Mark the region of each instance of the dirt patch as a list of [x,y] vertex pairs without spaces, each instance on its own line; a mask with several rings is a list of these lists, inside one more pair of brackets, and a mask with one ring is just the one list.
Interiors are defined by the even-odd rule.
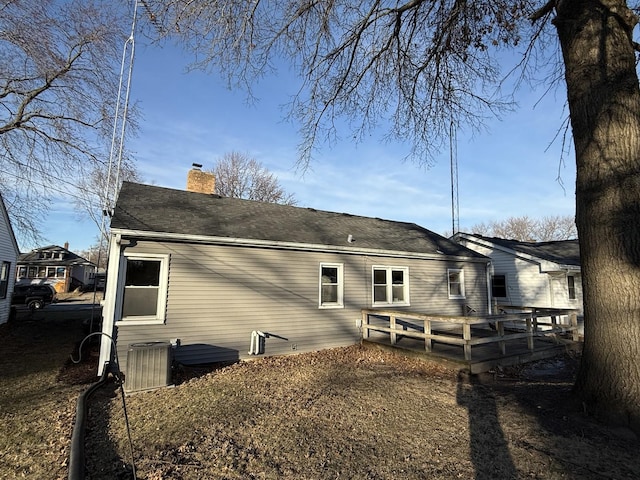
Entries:
[[[640,479],[640,441],[627,430],[607,427],[582,414],[572,401],[571,388],[580,357],[569,354],[523,366],[498,370],[477,377],[450,368],[376,348],[351,347],[308,354],[262,359],[221,367],[183,367],[176,370],[177,386],[128,396],[125,403],[113,382],[97,392],[90,403],[90,422],[87,434],[87,479],[130,479],[134,467],[139,479],[316,479],[339,478],[364,479],[494,479]],[[80,366],[68,360],[84,333],[81,323],[29,321],[0,327],[0,367],[5,375],[0,376],[0,478],[67,479],[67,460],[77,397],[96,377],[97,346],[88,346]],[[127,413],[133,450],[129,446],[124,406]]]

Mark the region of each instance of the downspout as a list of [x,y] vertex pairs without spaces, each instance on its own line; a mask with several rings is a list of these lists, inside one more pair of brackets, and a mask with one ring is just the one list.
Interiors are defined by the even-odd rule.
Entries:
[[109,339],[114,336],[114,331],[116,304],[116,300],[119,289],[120,264],[121,260],[121,246],[122,240],[119,234],[111,236],[110,241],[106,283],[105,281],[102,315],[102,334],[99,362],[97,375],[101,375],[105,366],[109,364],[114,354],[115,347]]
[[493,266],[491,262],[487,262],[486,266],[487,286],[488,313],[489,315],[493,315],[493,310],[491,290],[492,282]]

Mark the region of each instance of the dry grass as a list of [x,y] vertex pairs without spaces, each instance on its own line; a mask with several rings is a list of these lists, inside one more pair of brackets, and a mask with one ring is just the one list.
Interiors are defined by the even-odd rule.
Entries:
[[[469,377],[441,366],[381,350],[355,347],[277,358],[267,358],[226,367],[170,388],[129,396],[127,402],[138,479],[319,479],[340,478],[363,479],[509,479],[640,479],[640,441],[627,431],[607,428],[571,409],[570,390],[577,359],[568,357],[537,363],[534,367],[508,370],[495,377]],[[94,378],[91,364],[73,368],[63,367],[82,332],[77,322],[56,323],[35,321],[0,326],[0,365],[4,374],[0,378],[0,478],[66,479],[66,464],[77,395]],[[121,400],[112,386],[93,397],[90,413],[91,422],[87,437],[88,479],[131,479],[131,462]]]
[[[72,367],[68,366],[70,355],[77,341],[82,340],[83,332],[81,323],[77,321],[47,322],[38,317],[32,320],[20,319],[17,323],[0,325],[0,430],[0,478],[7,479],[22,478],[45,479],[60,479],[67,478],[68,451],[78,395],[85,387],[79,384],[95,378],[95,373],[87,378],[88,363]],[[68,371],[64,380],[59,378],[62,370]]]
[[[509,371],[504,378],[469,378],[440,366],[373,348],[351,347],[289,357],[271,358],[230,366],[179,386],[131,396],[127,401],[138,479],[320,479],[339,478],[362,479],[506,479],[510,478],[569,479],[640,478],[639,442],[632,434],[603,427],[567,408],[575,359],[568,357],[538,365],[548,369],[551,379],[543,374],[532,380],[533,373],[525,369]],[[130,458],[120,399],[105,399],[104,409],[95,409],[95,435],[90,440],[92,478],[128,478],[123,460]]]

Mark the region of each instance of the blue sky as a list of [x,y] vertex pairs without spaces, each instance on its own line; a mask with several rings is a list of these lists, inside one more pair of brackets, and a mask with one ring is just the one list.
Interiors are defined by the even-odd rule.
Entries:
[[[144,46],[137,42],[131,96],[142,111],[138,136],[129,142],[128,147],[133,153],[145,183],[180,189],[185,188],[187,172],[195,161],[210,169],[223,154],[233,151],[247,153],[276,175],[286,191],[294,194],[299,206],[416,223],[440,234],[452,231],[449,151],[442,152],[434,166],[428,168],[403,160],[410,148],[400,143],[386,143],[375,137],[357,145],[347,139],[332,145],[320,144],[310,169],[303,174],[296,171],[297,148],[300,138],[295,126],[287,122],[282,107],[296,90],[296,83],[285,74],[264,79],[255,91],[260,100],[254,105],[247,105],[245,92],[228,90],[218,75],[185,71],[188,60],[177,48]],[[538,218],[549,215],[573,215],[575,210],[575,166],[572,154],[560,165],[560,141],[549,147],[565,117],[563,92],[540,99],[542,93],[524,91],[517,96],[519,107],[516,112],[487,122],[486,131],[472,135],[469,131],[458,131],[459,209],[461,230],[469,229],[474,224],[523,215]],[[79,251],[96,242],[99,231],[92,223],[79,220],[69,200],[56,202],[43,228],[48,243],[62,245],[69,241],[71,251]],[[556,180],[560,173],[564,187]]]

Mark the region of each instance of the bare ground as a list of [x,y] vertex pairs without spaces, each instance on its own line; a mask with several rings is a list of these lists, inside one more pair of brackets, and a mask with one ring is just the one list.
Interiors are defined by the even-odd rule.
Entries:
[[[245,362],[217,369],[181,367],[176,372],[177,386],[128,396],[125,404],[113,382],[92,398],[87,443],[88,479],[130,479],[134,468],[138,479],[388,479],[395,478],[418,479],[640,479],[640,442],[629,430],[608,427],[582,414],[571,399],[571,385],[580,358],[570,355],[481,376],[469,376],[452,368],[375,348],[354,347]],[[87,350],[88,361],[76,367],[66,360],[83,333],[76,323],[31,322],[0,326],[0,368],[9,375],[0,376],[0,478],[67,478],[66,464],[77,395],[94,380],[95,354]],[[126,428],[124,405],[128,416],[133,452],[133,462]]]

